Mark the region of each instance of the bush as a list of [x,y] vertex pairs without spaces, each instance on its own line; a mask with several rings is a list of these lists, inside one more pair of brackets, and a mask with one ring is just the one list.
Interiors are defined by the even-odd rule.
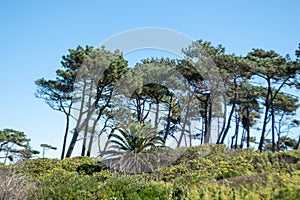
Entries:
[[134,181],[131,180],[123,177],[119,178],[113,178],[109,179],[106,183],[102,184],[98,192],[98,198],[101,199],[127,199],[125,200],[154,199],[160,200],[169,199],[174,199],[170,195],[172,190],[171,189],[170,184],[167,184],[163,182],[149,182],[149,183],[141,181],[140,182]]
[[86,175],[81,175],[76,172],[69,172],[63,169],[54,168],[47,173],[41,176],[36,180],[37,184],[37,188],[31,196],[32,199],[91,199],[96,199],[97,186],[98,186],[97,180],[95,177]]
[[2,181],[0,185],[0,199],[10,198],[19,199],[98,199],[219,199],[300,199],[300,151],[289,151],[277,153],[259,153],[251,149],[241,150],[231,150],[222,145],[205,145],[201,147],[182,148],[174,150],[182,153],[178,160],[170,166],[163,167],[149,173],[126,175],[116,173],[112,174],[105,166],[98,165],[96,160],[85,157],[77,157],[61,161],[56,159],[38,159],[25,161],[11,166],[0,165],[0,177]]

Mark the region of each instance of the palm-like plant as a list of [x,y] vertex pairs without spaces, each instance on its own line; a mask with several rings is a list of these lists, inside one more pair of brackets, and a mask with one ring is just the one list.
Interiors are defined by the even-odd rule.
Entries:
[[157,132],[156,128],[152,128],[150,124],[131,123],[128,127],[121,127],[115,128],[109,136],[109,141],[111,145],[108,151],[104,153],[108,156],[102,162],[106,165],[112,170],[124,173],[128,173],[132,174],[146,172],[150,172],[158,168],[166,166],[175,161],[178,157],[177,153],[172,151],[171,149],[164,146],[163,132]]
[[[131,123],[128,128],[123,127],[119,127],[115,128],[109,136],[110,143],[114,145],[111,146],[112,149],[135,153],[141,153],[146,152],[150,150],[155,150],[163,146],[164,145],[163,138],[161,137],[159,132],[154,128],[152,128],[150,124]],[[118,133],[115,132],[118,131]]]

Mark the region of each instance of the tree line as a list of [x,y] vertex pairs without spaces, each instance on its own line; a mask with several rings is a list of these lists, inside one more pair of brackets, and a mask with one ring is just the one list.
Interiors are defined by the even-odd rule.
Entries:
[[[163,146],[172,140],[178,147],[213,142],[213,136],[216,144],[223,144],[230,140],[230,148],[247,148],[255,146],[261,151],[279,151],[289,148],[299,148],[300,133],[296,139],[289,136],[290,130],[298,126],[300,122],[296,117],[296,112],[299,107],[297,92],[300,88],[299,78],[300,62],[300,46],[295,52],[296,59],[292,59],[289,55],[283,56],[272,50],[254,49],[245,56],[237,56],[233,54],[228,54],[222,45],[214,46],[209,42],[198,40],[183,50],[184,57],[180,59],[162,58],[147,58],[142,60],[134,66],[129,66],[122,53],[118,51],[108,51],[105,47],[97,48],[90,46],[83,47],[79,46],[75,49],[70,49],[68,54],[62,57],[61,66],[56,72],[56,78],[52,80],[42,78],[35,81],[37,87],[36,96],[43,99],[54,110],[64,113],[66,120],[65,130],[62,141],[62,149],[61,160],[72,155],[76,144],[81,144],[81,156],[91,156],[92,150],[96,145],[100,154],[104,153],[111,147],[127,150],[139,149],[142,145],[146,148],[159,144]],[[138,129],[139,137],[135,138]]]

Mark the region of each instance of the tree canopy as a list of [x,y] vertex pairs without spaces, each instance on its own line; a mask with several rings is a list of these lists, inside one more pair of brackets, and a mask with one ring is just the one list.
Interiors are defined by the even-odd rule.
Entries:
[[[293,60],[289,55],[283,56],[272,50],[254,49],[245,56],[237,56],[233,54],[228,54],[222,45],[214,46],[209,42],[198,40],[183,50],[185,57],[181,59],[161,58],[145,58],[135,65],[130,67],[120,51],[111,52],[104,47],[96,48],[88,46],[84,48],[80,46],[73,50],[69,50],[69,54],[62,57],[62,68],[57,70],[57,76],[55,80],[46,80],[42,78],[37,80],[37,97],[43,98],[52,109],[62,111],[66,117],[66,128],[63,141],[62,158],[64,158],[67,139],[68,134],[73,133],[65,156],[70,158],[77,143],[82,140],[82,155],[90,156],[94,143],[98,143],[99,154],[105,152],[113,144],[108,141],[114,138],[114,142],[121,149],[130,151],[133,138],[126,130],[130,123],[138,123],[142,126],[149,124],[156,130],[156,137],[162,137],[164,146],[172,141],[178,146],[190,146],[213,142],[221,144],[231,139],[231,148],[257,147],[262,152],[269,141],[273,152],[285,149],[280,147],[287,138],[291,128],[296,128],[299,124],[295,114],[299,107],[298,96],[292,95],[291,91],[299,91],[300,47],[295,53],[297,59]],[[297,140],[299,135],[292,135],[291,141]],[[117,127],[124,127],[116,133]],[[71,120],[74,126],[70,128]],[[257,142],[254,138],[261,138]]]

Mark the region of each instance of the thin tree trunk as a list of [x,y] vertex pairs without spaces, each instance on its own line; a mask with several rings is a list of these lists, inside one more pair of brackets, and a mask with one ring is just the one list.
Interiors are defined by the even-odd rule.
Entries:
[[[227,108],[226,103],[225,102],[224,106],[225,104],[224,109],[223,119],[222,128],[220,132],[218,132],[218,138],[216,144],[218,144],[220,139],[221,139],[221,137],[223,134],[225,129],[226,123]],[[224,95],[224,100],[226,98]]]
[[[74,131],[74,133],[68,149],[66,157],[70,157],[74,149],[75,145],[76,142],[79,135],[79,132],[87,125],[93,114],[96,109],[97,106],[99,102],[103,92],[104,86],[101,86],[101,88],[99,89],[100,86],[98,86],[97,87],[97,93],[95,102],[94,102],[86,112],[86,117],[82,123],[78,122]],[[80,118],[81,116],[81,119],[83,114],[81,110],[80,114]],[[99,82],[98,85],[100,85],[101,84],[99,80]],[[83,108],[83,103],[82,106]],[[82,96],[84,96],[83,94]],[[82,101],[84,101],[83,99]]]
[[139,98],[140,97],[136,97],[136,102],[137,108],[136,106],[137,110],[137,121],[142,124],[142,115],[141,117],[142,113],[141,104]]
[[[272,93],[272,89],[271,92],[271,109],[272,125],[272,151],[275,152],[275,125],[276,121],[275,123],[274,105],[274,100],[275,100],[277,95],[280,91],[283,86],[285,85],[289,78],[288,78],[284,80],[276,91],[275,92],[273,96]],[[278,144],[280,141],[280,136],[279,134],[278,137]],[[279,143],[277,150],[279,151],[280,150]],[[278,133],[280,134],[280,132]]]
[[209,110],[209,95],[208,93],[206,100],[205,100],[204,119],[205,124],[204,125],[204,133],[203,137],[204,139],[204,143],[208,143],[207,139],[209,128],[209,112],[208,114]]
[[189,130],[190,144],[188,145],[192,146],[192,133],[191,128],[191,124],[189,121],[188,128],[189,126]]
[[182,128],[181,133],[177,147],[179,147],[181,143],[183,136],[184,138],[185,132],[185,128],[188,121],[189,114],[190,110],[190,93],[189,96],[189,100],[188,98],[187,108],[186,112],[185,117]]
[[204,139],[205,125],[205,118],[202,118],[201,132],[201,136],[200,143],[203,144]]
[[164,137],[164,143],[166,143],[166,140],[170,132],[171,119],[172,111],[173,105],[172,107],[173,103],[173,97],[174,96],[170,95],[170,100],[168,109],[168,113],[167,122],[166,129]]
[[299,137],[296,148],[298,150],[300,150],[300,134]]
[[156,107],[155,120],[155,128],[157,129],[158,128],[158,124],[159,112],[159,104],[158,99],[156,103]]
[[86,148],[86,144],[88,132],[88,124],[85,126],[83,140],[82,147],[81,156],[85,156]]
[[224,144],[225,139],[229,131],[232,117],[235,109],[237,97],[237,92],[238,94],[237,88],[238,90],[237,86],[236,79],[234,79],[234,88],[235,88],[233,101],[232,103],[232,107],[227,121],[227,125],[224,131],[222,131],[222,135],[221,133],[217,141],[217,144]]
[[234,147],[233,143],[234,144],[235,135],[231,137],[231,143],[230,148],[233,149]]
[[75,128],[74,133],[69,146],[66,156],[67,158],[71,157],[72,152],[75,146],[75,144],[76,142],[80,131],[79,128],[83,115],[83,111],[85,99],[86,85],[86,80],[83,81],[82,96],[81,103],[79,112],[79,116],[77,120],[77,123]]
[[245,136],[247,132],[245,129],[243,129],[241,139],[240,148],[243,149],[244,141]]
[[[272,124],[272,152],[275,152],[275,117],[273,105],[273,99],[271,102],[271,110]],[[279,152],[279,149],[278,150]]]
[[265,114],[263,124],[262,132],[260,141],[258,149],[259,149],[261,153],[262,151],[265,137],[267,121],[270,107],[270,105],[269,101],[271,92],[270,82],[268,79],[268,91],[265,102]]
[[208,106],[209,104],[208,109],[209,109],[208,112],[208,119],[207,123],[208,122],[206,134],[204,139],[204,143],[210,143],[211,141],[211,130],[212,114],[212,104],[210,96],[209,95],[208,104],[209,102]]
[[92,109],[90,113],[89,111],[88,114],[84,121],[75,128],[74,133],[67,152],[66,157],[71,157],[71,155],[74,149],[77,139],[79,135],[79,133],[82,129],[84,127],[88,124],[89,121],[92,116],[92,112],[96,109]]
[[250,148],[250,115],[249,106],[246,111],[247,113],[246,112],[247,122],[247,131],[246,129],[247,133],[247,148]]
[[[87,139],[88,133],[89,123],[87,123],[87,125],[85,127],[83,140],[82,149],[81,156],[85,156],[87,143]],[[91,79],[90,86],[88,93],[89,94],[88,99],[88,108],[90,108],[91,104],[92,96],[93,82]]]
[[87,152],[87,156],[90,157],[92,148],[93,140],[96,130],[96,127],[98,122],[100,118],[96,117],[98,118],[94,121],[93,126],[91,131],[91,135],[90,138]]
[[[101,146],[101,142],[100,140],[101,136],[105,131],[108,126],[107,124],[108,122],[111,118],[109,117],[108,116],[104,123],[104,125],[98,135],[98,147],[100,156],[103,154],[101,153],[105,151],[104,149],[102,152]],[[87,155],[88,156],[90,157],[92,148],[92,144],[94,143],[89,143],[89,147]],[[108,139],[107,141],[109,141]]]
[[[237,147],[238,138],[239,128],[240,118],[238,114],[237,113],[236,120],[235,135],[236,140],[235,141],[235,150]],[[241,139],[242,141],[242,138]]]
[[[104,110],[107,108],[110,103],[112,97],[113,91],[114,90],[110,90],[109,96],[105,104],[106,105],[103,105],[99,112],[99,113],[95,121],[94,122],[91,133],[91,135],[88,148],[87,155],[89,157],[90,157],[93,143],[95,132],[96,134],[96,126],[98,122],[103,114]],[[106,124],[108,120],[107,121],[106,119],[104,127],[105,125],[106,127]]]
[[277,151],[280,151],[280,146],[281,138],[279,133],[278,136],[277,147]]
[[73,104],[71,100],[69,107],[68,106],[68,111],[67,113],[65,109],[62,105],[62,102],[60,101],[61,106],[66,116],[66,125],[65,132],[64,136],[62,149],[61,160],[65,159],[64,158],[66,146],[67,137],[69,130],[70,119],[72,104]]
[[227,124],[226,129],[225,128],[223,135],[222,133],[222,137],[220,141],[219,139],[221,138],[219,138],[217,143],[220,144],[224,144],[225,139],[229,131],[232,117],[235,109],[236,103],[237,94],[235,92],[234,96],[232,108],[229,115]]
[[67,137],[69,130],[69,120],[70,122],[69,117],[71,116],[67,115],[66,120],[66,127],[64,136],[62,149],[61,160],[65,159],[64,158],[66,145]]

